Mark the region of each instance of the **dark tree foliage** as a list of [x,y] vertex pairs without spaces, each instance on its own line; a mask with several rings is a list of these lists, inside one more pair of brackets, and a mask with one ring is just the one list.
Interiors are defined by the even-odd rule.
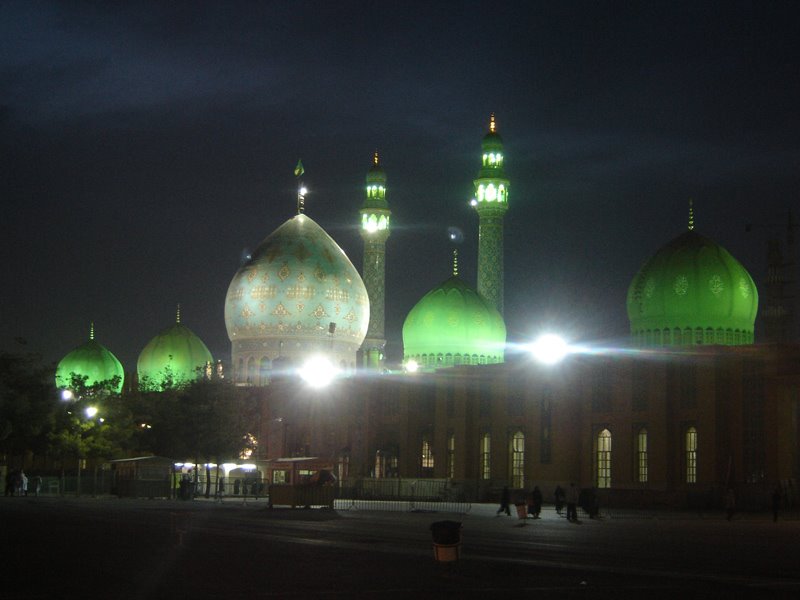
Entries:
[[0,447],[7,454],[20,454],[26,450],[43,451],[47,443],[47,434],[54,422],[54,414],[59,402],[54,383],[54,367],[42,365],[40,357],[34,354],[16,354],[1,352],[0,357]]
[[[117,378],[87,386],[86,378],[76,374],[72,374],[69,388],[73,394],[70,400],[63,400],[55,414],[54,426],[48,435],[50,453],[61,458],[70,457],[111,459],[124,457],[135,448],[133,441],[134,426],[132,412],[123,398],[113,391],[118,385]],[[86,413],[89,408],[96,409],[95,413]]]
[[191,459],[197,462],[216,462],[237,461],[245,449],[253,445],[251,434],[257,433],[258,403],[248,392],[219,379],[200,379],[179,389],[172,388],[159,392],[141,392],[127,397],[135,422],[135,440],[141,452],[179,459]]

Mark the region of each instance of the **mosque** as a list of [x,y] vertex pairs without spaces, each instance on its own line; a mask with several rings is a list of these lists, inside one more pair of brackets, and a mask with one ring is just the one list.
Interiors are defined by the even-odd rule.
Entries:
[[[332,238],[305,213],[301,163],[296,171],[299,181],[297,214],[268,235],[232,277],[225,300],[224,316],[232,353],[225,376],[238,386],[261,390],[262,404],[257,462],[289,457],[317,457],[334,466],[339,479],[437,478],[468,499],[486,499],[504,486],[525,490],[536,484],[546,490],[572,482],[597,489],[604,503],[689,505],[718,502],[727,488],[735,486],[744,502],[761,503],[779,481],[789,493],[800,474],[800,382],[798,347],[783,343],[754,344],[759,295],[751,275],[727,250],[695,231],[691,205],[687,229],[654,253],[633,277],[626,296],[632,343],[626,351],[606,352],[596,349],[570,352],[557,365],[507,359],[504,312],[503,219],[509,209],[510,181],[506,175],[504,146],[492,114],[483,142],[472,203],[479,219],[477,287],[471,286],[459,273],[456,255],[451,276],[423,296],[406,316],[403,331],[403,369],[391,369],[384,360],[386,242],[392,227],[386,176],[376,151],[366,178],[364,200],[359,212],[364,249],[361,273]],[[138,385],[153,389],[222,371],[201,340],[180,321],[180,311],[175,324],[157,335],[142,351],[137,366]],[[122,390],[122,365],[90,332],[89,341],[66,356],[58,365],[57,384],[64,387],[71,373],[86,374],[89,383],[115,378]],[[328,372],[340,375],[323,389],[299,384],[295,372],[312,361],[312,374]]]

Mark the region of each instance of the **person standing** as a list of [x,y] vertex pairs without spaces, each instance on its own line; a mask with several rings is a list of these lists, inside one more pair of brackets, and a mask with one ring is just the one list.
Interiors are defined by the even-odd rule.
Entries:
[[510,507],[510,492],[508,486],[504,486],[501,495],[500,506],[496,513],[498,516],[501,512],[505,512],[509,516],[511,516]]
[[735,512],[736,503],[736,499],[735,494],[733,488],[728,488],[726,493],[724,502],[726,511],[726,517],[728,521],[731,521],[733,516]]
[[567,514],[567,519],[572,522],[578,522],[577,511],[577,505],[579,498],[579,489],[575,486],[574,482],[571,482],[569,487],[566,492]]
[[563,489],[560,485],[557,485],[554,493],[555,507],[557,514],[560,516],[564,507],[565,497],[565,493]]
[[42,482],[42,478],[40,475],[36,475],[32,478],[31,482],[33,489],[35,497],[37,497],[40,495]]
[[20,496],[27,496],[28,486],[28,478],[23,469],[20,472]]
[[772,503],[773,518],[773,522],[777,522],[781,501],[782,492],[780,484],[777,484],[773,491],[771,499]]
[[539,519],[542,506],[543,497],[541,492],[537,486],[535,486],[531,494],[531,512],[534,519]]

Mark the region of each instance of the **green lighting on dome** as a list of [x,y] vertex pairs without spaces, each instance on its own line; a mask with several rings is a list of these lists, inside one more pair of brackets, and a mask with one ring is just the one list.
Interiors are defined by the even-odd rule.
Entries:
[[406,364],[413,360],[421,369],[428,369],[467,364],[486,364],[503,362],[506,337],[506,329],[502,315],[459,277],[454,275],[425,295],[410,311],[403,326],[404,355]]
[[[690,229],[666,245],[647,261],[635,276],[628,289],[627,308],[632,335],[639,344],[645,346],[729,345],[752,344],[754,339],[754,324],[758,307],[758,291],[749,273],[727,250]],[[693,215],[690,211],[690,226],[693,226]]]
[[137,364],[140,388],[148,390],[161,390],[184,385],[202,376],[207,365],[213,363],[213,359],[208,349],[199,337],[183,324],[178,322],[161,332],[150,341],[141,352]]
[[69,389],[73,382],[73,375],[85,379],[84,385],[91,386],[102,383],[110,384],[112,391],[118,393],[122,391],[124,380],[124,371],[120,362],[114,354],[94,339],[94,328],[93,323],[90,328],[90,340],[68,353],[58,364],[56,370],[56,386],[63,389]]

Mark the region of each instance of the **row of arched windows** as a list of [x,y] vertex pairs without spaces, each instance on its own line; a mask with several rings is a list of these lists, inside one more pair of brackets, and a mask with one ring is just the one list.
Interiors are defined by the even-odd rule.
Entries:
[[[610,488],[612,479],[612,434],[606,427],[598,433],[595,442],[595,465],[596,479],[595,483],[598,488]],[[690,426],[685,429],[683,438],[684,466],[685,483],[697,483],[697,430],[694,426]],[[649,474],[648,435],[647,429],[643,427],[638,430],[635,440],[635,480],[640,483],[647,483]]]
[[474,365],[495,364],[500,362],[500,357],[493,355],[462,354],[440,353],[438,354],[424,354],[414,357],[420,366],[431,368],[447,367],[463,365]]
[[740,345],[753,343],[753,332],[739,329],[705,328],[698,327],[693,329],[688,327],[683,329],[679,328],[652,329],[640,330],[634,333],[635,342],[641,346],[651,346],[700,345]]
[[[611,488],[612,482],[612,433],[607,427],[597,433],[595,441],[595,486],[601,489]],[[511,486],[515,488],[525,488],[525,434],[521,431],[515,431],[509,439],[509,476]],[[684,431],[683,442],[685,483],[697,483],[697,428],[689,425]],[[635,439],[635,480],[640,483],[647,483],[649,474],[648,433],[647,428],[643,427],[638,430]],[[487,432],[481,435],[479,442],[479,474],[482,480],[491,479],[492,447],[492,434]],[[423,472],[427,469],[433,469],[434,464],[433,451],[430,437],[427,435],[422,438],[421,457],[421,465]],[[452,479],[455,475],[455,434],[449,433],[447,443],[447,475]]]

